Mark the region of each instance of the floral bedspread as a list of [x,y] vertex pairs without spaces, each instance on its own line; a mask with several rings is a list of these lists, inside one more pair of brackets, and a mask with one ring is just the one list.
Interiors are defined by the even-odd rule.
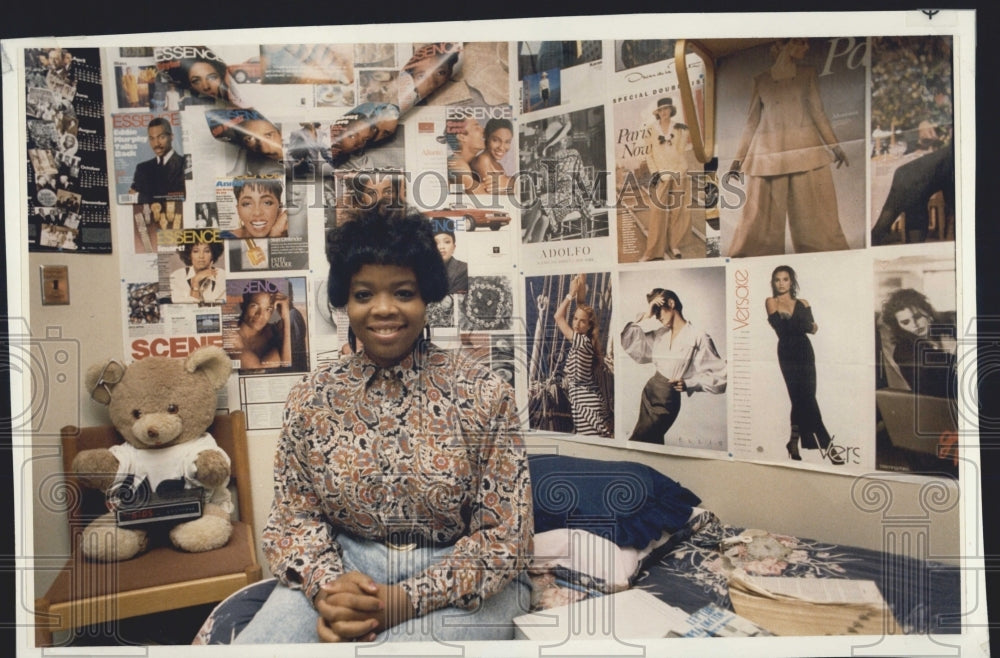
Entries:
[[[903,631],[912,634],[960,632],[961,604],[959,567],[916,558],[727,525],[710,512],[704,512],[648,558],[634,578],[633,586],[645,589],[665,602],[692,613],[711,603],[731,610],[727,584],[729,574],[738,567],[750,575],[814,578],[845,578],[875,580]],[[270,593],[275,581],[271,579],[248,586],[219,605],[202,627],[193,644],[227,644],[246,624]],[[556,571],[532,575],[534,609],[542,610],[603,594],[578,580],[569,581]]]
[[844,578],[872,580],[876,582],[904,632],[909,633],[956,633],[960,631],[960,575],[957,567],[906,556],[726,525],[712,515],[697,532],[669,551],[647,560],[636,580],[635,586],[645,589],[662,600],[692,613],[709,603],[732,610],[727,585],[729,574],[738,567],[750,575],[813,578]]

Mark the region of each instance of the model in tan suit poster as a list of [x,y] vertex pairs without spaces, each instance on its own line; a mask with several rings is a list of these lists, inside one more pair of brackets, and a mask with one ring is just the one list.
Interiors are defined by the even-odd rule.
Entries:
[[865,39],[837,38],[829,39],[781,39],[725,58],[718,66],[720,161],[731,162],[724,187],[731,191],[723,205],[723,254],[735,257],[842,250],[865,247],[864,141],[866,45]]

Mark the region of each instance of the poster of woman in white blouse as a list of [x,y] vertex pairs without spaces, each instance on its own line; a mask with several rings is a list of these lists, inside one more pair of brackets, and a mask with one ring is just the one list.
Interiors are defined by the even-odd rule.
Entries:
[[725,319],[725,271],[722,266],[621,273],[620,289],[632,293],[623,296],[622,325],[619,330],[621,353],[616,359],[616,379],[624,388],[615,396],[619,403],[616,410],[617,436],[626,437],[630,448],[654,445],[717,450],[725,449],[727,365]]

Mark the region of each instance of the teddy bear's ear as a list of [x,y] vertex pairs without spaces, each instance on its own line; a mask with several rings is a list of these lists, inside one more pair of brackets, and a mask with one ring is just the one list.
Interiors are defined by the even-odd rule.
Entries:
[[224,387],[229,378],[232,371],[232,363],[227,353],[221,348],[217,346],[204,346],[193,352],[185,362],[185,368],[189,373],[203,372],[207,377],[214,390],[219,390]]
[[85,376],[85,383],[86,389],[93,400],[106,405],[110,404],[111,398],[111,390],[121,381],[127,367],[115,359],[109,359],[89,367]]

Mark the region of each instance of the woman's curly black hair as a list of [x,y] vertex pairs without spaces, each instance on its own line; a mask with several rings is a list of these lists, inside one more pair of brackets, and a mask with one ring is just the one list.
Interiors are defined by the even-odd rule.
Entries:
[[[178,255],[184,264],[189,267],[192,265],[192,261],[191,256],[195,243],[186,243]],[[210,249],[213,263],[224,253],[224,244],[220,242],[210,242],[208,244]]]
[[893,292],[883,303],[881,316],[882,322],[896,334],[905,336],[908,332],[900,326],[895,314],[904,310],[909,310],[915,315],[921,315],[927,318],[930,323],[935,321],[936,313],[933,307],[925,295],[913,288],[903,288]]
[[416,276],[421,297],[425,303],[438,302],[444,298],[448,289],[445,265],[435,243],[431,222],[417,212],[381,207],[359,213],[357,217],[329,231],[326,240],[326,253],[330,268],[328,282],[328,293],[330,305],[341,308],[347,304],[352,277],[365,265],[392,265],[411,269]]

